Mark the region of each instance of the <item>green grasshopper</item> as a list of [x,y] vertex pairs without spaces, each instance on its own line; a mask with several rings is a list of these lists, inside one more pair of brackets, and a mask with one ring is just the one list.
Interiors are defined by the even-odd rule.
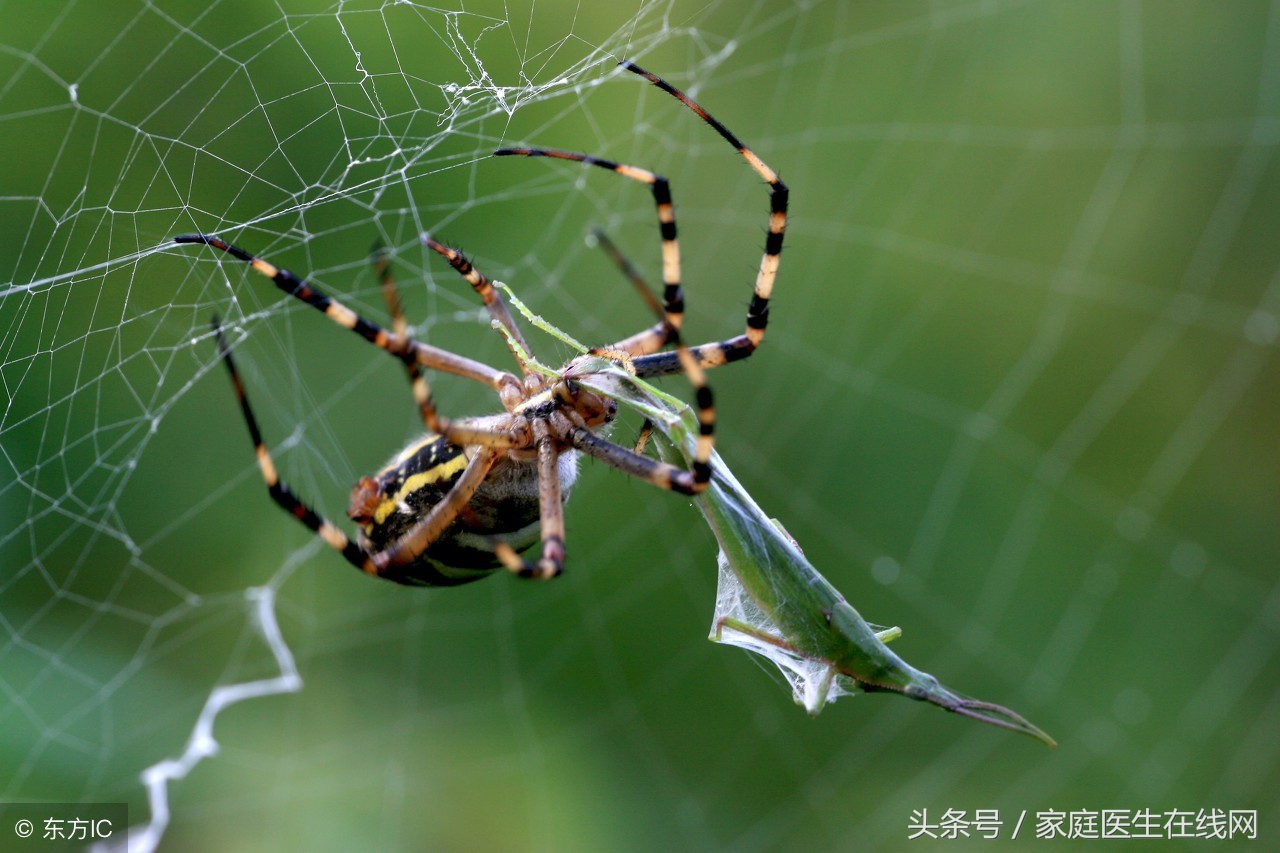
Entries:
[[[713,477],[709,489],[695,500],[720,545],[722,576],[727,572],[749,599],[760,621],[723,616],[716,620],[712,637],[723,643],[725,630],[733,630],[817,666],[820,676],[798,699],[813,715],[843,691],[839,681],[848,680],[865,692],[896,692],[982,722],[1030,735],[1053,747],[1057,744],[1048,734],[1012,710],[999,705],[962,696],[941,684],[935,676],[912,667],[885,644],[902,632],[870,625],[806,558],[791,537],[761,510],[716,454],[712,459]],[[781,667],[788,669],[765,649],[743,644],[770,657]]]

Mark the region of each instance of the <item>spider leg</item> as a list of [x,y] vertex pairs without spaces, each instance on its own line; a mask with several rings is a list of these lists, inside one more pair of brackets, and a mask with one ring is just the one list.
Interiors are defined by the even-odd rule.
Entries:
[[[705,370],[748,358],[756,348],[745,333],[723,341],[711,342],[686,348],[693,362]],[[632,362],[636,375],[642,378],[649,378],[677,374],[686,370],[678,351],[666,351],[635,357]]]
[[688,495],[696,495],[705,489],[711,475],[709,462],[696,459],[691,470],[685,470],[673,465],[655,460],[620,445],[599,437],[584,429],[576,428],[567,435],[573,447],[619,470],[664,489]]
[[522,558],[507,543],[495,543],[495,554],[505,567],[522,578],[550,579],[562,574],[566,554],[564,518],[558,464],[561,451],[557,449],[544,420],[539,420],[534,423],[538,454],[539,501],[542,551],[539,560],[531,562]]
[[203,244],[227,253],[247,263],[256,271],[273,280],[277,288],[319,310],[339,325],[350,330],[407,364],[414,361],[422,366],[481,382],[500,392],[517,380],[508,373],[448,351],[390,333],[376,324],[361,317],[345,305],[318,291],[314,287],[287,270],[278,268],[214,236],[194,234],[174,237],[173,242],[181,244]]
[[[709,461],[713,449],[715,416],[713,395],[706,381],[703,366],[694,353],[683,343],[680,330],[671,325],[664,310],[632,264],[602,231],[595,230],[596,239],[623,273],[628,277],[650,309],[660,318],[658,324],[646,331],[606,348],[596,348],[591,351],[603,355],[609,350],[618,349],[628,353],[627,346],[634,341],[643,341],[650,335],[660,334],[662,342],[671,342],[675,348],[674,355],[675,367],[670,373],[684,373],[694,388],[700,428],[700,435],[693,468],[698,492],[710,478]],[[633,452],[638,454],[642,453],[653,425],[646,421]]]
[[634,445],[632,451],[637,454],[643,455],[653,432],[654,427],[653,423],[650,419],[646,418],[642,425]]
[[[657,210],[662,242],[663,274],[663,316],[669,328],[679,330],[683,319],[684,301],[680,279],[681,275],[680,258],[674,209],[669,182],[666,178],[647,170],[584,154],[550,149],[520,148],[507,148],[494,151],[494,156],[546,157],[567,160],[596,166],[650,186]],[[646,333],[642,332],[639,336],[648,344]],[[611,245],[605,240],[606,252]]]
[[[768,184],[770,191],[770,211],[767,237],[747,314],[745,333],[725,340],[691,347],[689,351],[693,361],[703,368],[711,368],[749,357],[763,340],[768,322],[769,305],[779,265],[787,219],[789,190],[772,169],[721,123],[685,94],[657,76],[628,61],[619,64],[676,98],[701,118],[735,148],[753,170]],[[658,209],[663,243],[664,315],[670,327],[680,330],[683,311],[683,296],[680,286],[679,255],[669,182],[654,173],[587,155],[546,149],[512,148],[493,152],[498,156],[542,156],[576,161],[605,168],[651,186]],[[688,360],[674,352],[653,352],[636,355],[633,366],[640,377],[651,377],[681,372]],[[655,326],[619,343],[649,347],[664,331]],[[626,345],[613,348],[627,350]]]
[[[530,350],[499,292],[494,288],[491,280],[474,267],[462,253],[438,242],[424,234],[421,239],[425,245],[445,258],[454,269],[465,278],[482,300],[492,319],[502,325],[510,333],[511,337],[527,354]],[[513,348],[512,353],[524,374],[528,375],[532,370],[524,363],[519,353]]]
[[651,292],[647,283],[633,264],[601,229],[591,231],[596,243],[603,249],[620,271],[630,282],[649,308],[660,320],[651,327],[601,349],[626,352],[631,358],[656,352],[678,335],[678,331],[668,318],[670,305],[664,307]]
[[373,575],[379,574],[374,558],[338,528],[299,499],[279,477],[272,459],[266,447],[243,385],[216,316],[212,322],[220,357],[226,366],[253,443],[259,469],[273,501],[337,551],[354,566],[364,572]]
[[[772,169],[722,124],[686,95],[657,76],[628,61],[619,63],[629,72],[639,75],[680,101],[701,118],[734,148],[769,186],[771,199],[766,242],[747,315],[745,333],[726,340],[690,348],[690,353],[699,366],[708,368],[749,357],[763,340],[768,321],[769,303],[777,273],[787,219],[789,190]],[[634,364],[638,375],[644,377],[679,372],[683,359],[676,353],[657,353],[636,358]]]
[[[385,247],[379,244],[374,249],[372,256],[373,268],[380,281],[383,295],[387,304],[392,323],[392,330],[397,337],[408,340],[408,328],[394,276],[391,271],[389,255]],[[413,396],[420,410],[424,424],[429,429],[434,429],[437,418],[429,388],[422,371],[422,366],[415,360],[405,365]]]
[[[412,365],[419,365],[483,382],[502,394],[520,388],[519,380],[510,374],[472,360],[388,331],[365,319],[343,304],[322,293],[290,272],[276,267],[216,237],[196,234],[173,237],[174,242],[181,244],[204,244],[225,252],[247,263],[256,271],[272,280],[278,288],[322,312],[340,326],[350,329],[366,340],[401,360],[407,369]],[[474,430],[465,433],[453,427],[451,422],[439,416],[425,379],[421,380],[414,393],[428,428],[458,444],[486,444],[512,446],[524,443],[523,437],[501,432],[480,435]]]

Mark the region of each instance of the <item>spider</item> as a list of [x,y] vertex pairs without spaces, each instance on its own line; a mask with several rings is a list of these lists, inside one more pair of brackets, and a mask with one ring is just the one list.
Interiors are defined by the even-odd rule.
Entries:
[[[764,337],[786,222],[788,190],[771,169],[724,126],[681,91],[629,61],[619,64],[681,101],[729,142],[768,185],[771,201],[767,239],[742,335],[689,348],[680,340],[684,306],[675,219],[669,181],[653,172],[579,153],[533,148],[502,148],[493,155],[558,158],[600,167],[649,186],[657,209],[661,237],[663,294],[660,305],[625,259],[606,240],[605,247],[661,317],[653,327],[569,361],[553,379],[531,369],[529,350],[499,290],[459,252],[423,235],[423,242],[468,281],[505,337],[522,374],[518,376],[410,338],[385,255],[374,259],[392,320],[390,331],[364,318],[300,278],[214,236],[198,234],[173,237],[174,242],[204,244],[244,262],[282,289],[403,362],[427,433],[403,448],[379,473],[361,478],[352,490],[347,514],[361,531],[355,541],[303,501],[279,478],[216,317],[213,322],[220,357],[228,369],[270,498],[354,565],[369,574],[406,585],[449,586],[475,581],[503,567],[522,577],[551,578],[561,574],[565,560],[563,506],[576,478],[580,453],[665,489],[691,495],[704,491],[710,480],[716,409],[703,370],[750,357]],[[617,402],[580,382],[593,368],[602,358],[639,377],[685,373],[694,389],[701,433],[688,470],[643,455],[643,437],[633,450],[610,441],[601,435],[617,415]],[[505,412],[489,416],[449,420],[437,411],[423,367],[479,381],[495,390]],[[540,540],[542,552],[535,562],[520,555]]]

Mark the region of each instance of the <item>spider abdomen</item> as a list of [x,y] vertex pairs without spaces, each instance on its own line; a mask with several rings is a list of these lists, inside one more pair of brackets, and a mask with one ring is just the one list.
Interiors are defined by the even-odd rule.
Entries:
[[[484,578],[501,566],[494,553],[494,544],[501,542],[522,553],[540,539],[540,510],[536,461],[507,456],[498,461],[450,526],[417,559],[400,570],[403,575],[434,585],[454,585]],[[348,515],[361,527],[360,545],[372,554],[394,545],[444,499],[460,477],[477,448],[463,448],[437,435],[428,434],[404,449],[375,475],[362,478],[353,490]],[[569,450],[559,457],[562,502],[566,500],[577,474],[576,454]]]

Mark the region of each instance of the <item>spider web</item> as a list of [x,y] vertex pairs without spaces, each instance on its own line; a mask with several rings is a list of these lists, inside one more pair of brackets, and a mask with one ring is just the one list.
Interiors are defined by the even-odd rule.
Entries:
[[[316,848],[898,847],[915,810],[999,809],[1007,837],[1020,811],[1257,809],[1261,838],[1274,834],[1280,748],[1278,467],[1280,340],[1280,9],[1276,4],[972,1],[917,3],[530,2],[114,3],[6,6],[0,64],[0,632],[0,800],[128,801],[135,849]],[[418,244],[423,230],[459,246],[551,321],[589,342],[608,342],[647,323],[643,307],[584,235],[600,225],[657,280],[657,236],[644,187],[572,164],[488,158],[503,143],[570,148],[654,169],[670,177],[678,205],[691,336],[709,340],[739,332],[767,212],[767,194],[733,151],[667,97],[614,68],[632,58],[688,90],[783,174],[793,191],[793,215],[767,344],[752,362],[715,372],[721,451],[747,487],[868,619],[905,628],[894,648],[953,687],[1016,708],[1061,740],[1057,752],[892,697],[854,697],[810,721],[749,657],[704,641],[716,590],[715,545],[686,501],[589,464],[568,510],[569,573],[550,585],[499,578],[455,590],[407,590],[363,578],[269,504],[208,329],[221,315],[282,475],[330,517],[341,519],[347,491],[419,428],[401,369],[223,255],[169,243],[175,233],[213,232],[307,278],[374,319],[386,317],[369,247],[388,247],[415,336],[496,365],[507,364],[468,287]],[[436,400],[451,415],[493,411],[486,389],[436,377]],[[543,361],[566,354],[538,338]]]

